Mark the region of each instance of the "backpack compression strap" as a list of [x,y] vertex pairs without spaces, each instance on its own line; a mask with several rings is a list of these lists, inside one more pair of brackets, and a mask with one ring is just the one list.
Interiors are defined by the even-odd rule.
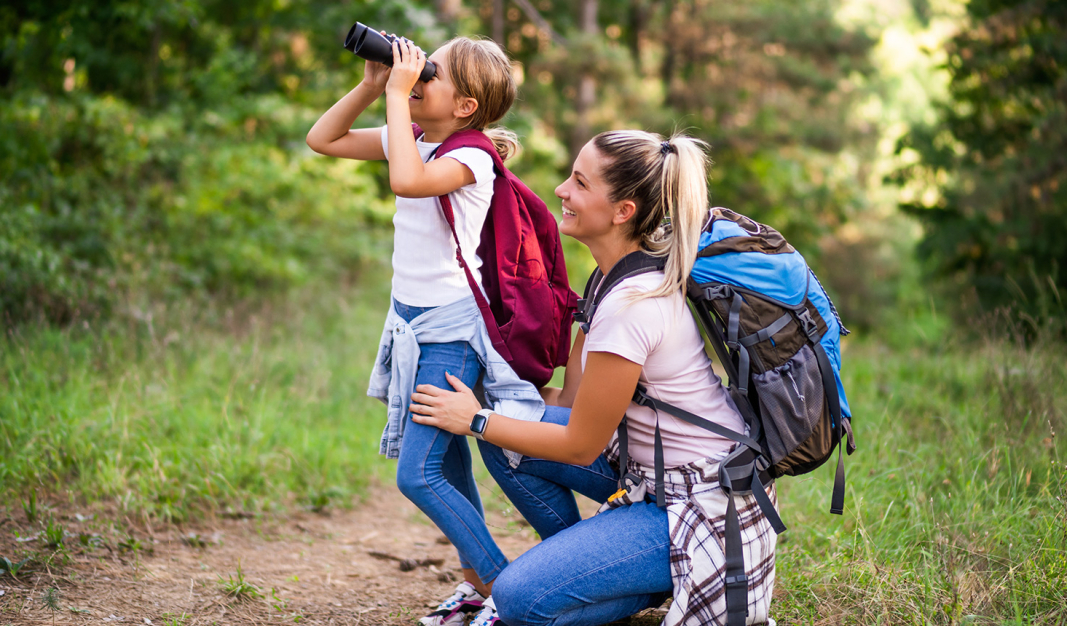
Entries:
[[842,515],[843,511],[845,492],[845,474],[843,460],[843,451],[847,444],[845,437],[843,418],[836,382],[828,356],[821,343],[815,322],[806,310],[797,316],[809,338],[821,372],[825,395],[829,404],[830,414],[836,429],[837,441],[839,455],[831,501],[830,513]]

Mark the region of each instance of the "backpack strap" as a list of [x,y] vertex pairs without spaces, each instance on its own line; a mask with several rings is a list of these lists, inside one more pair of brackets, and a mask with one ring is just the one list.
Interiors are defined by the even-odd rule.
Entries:
[[655,271],[660,271],[665,267],[666,261],[665,257],[656,257],[640,250],[628,254],[617,262],[605,277],[599,267],[594,270],[586,284],[583,296],[579,301],[574,317],[579,324],[583,332],[588,334],[593,317],[598,306],[613,288],[621,281],[634,276]]
[[[453,236],[456,246],[456,258],[459,264],[463,268],[467,281],[485,323],[493,347],[504,360],[510,362],[513,358],[509,349],[504,341],[489,304],[478,282],[474,277],[462,254],[461,246],[455,224],[455,214],[448,194],[441,194],[439,199],[443,214]],[[435,158],[440,151],[442,155],[460,146],[453,146],[447,145],[463,142],[470,142],[475,136],[459,138],[454,142],[452,138],[460,133],[456,133],[443,143],[433,149],[429,155],[427,161]],[[489,144],[489,149],[480,145],[476,146],[490,153],[494,160],[494,169],[499,170],[499,157],[488,138],[484,138]],[[412,130],[416,139],[424,133],[418,125],[413,123]],[[501,172],[497,171],[498,177]]]
[[489,304],[478,282],[474,277],[462,254],[461,247],[455,225],[455,218],[453,208],[447,195],[440,196],[441,208],[456,243],[456,258],[459,264],[463,268],[468,283],[486,325],[488,333],[494,348],[504,360],[509,362],[513,360],[511,353],[503,339]]

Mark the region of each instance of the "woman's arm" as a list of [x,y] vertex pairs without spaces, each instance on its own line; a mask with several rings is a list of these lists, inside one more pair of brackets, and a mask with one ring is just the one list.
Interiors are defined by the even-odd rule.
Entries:
[[385,155],[381,140],[381,128],[374,128],[353,130],[351,126],[363,111],[381,95],[390,76],[390,68],[382,64],[366,60],[364,78],[360,83],[320,117],[310,130],[306,140],[309,147],[316,152],[325,155],[360,160],[385,160]]
[[[482,438],[493,444],[528,456],[583,466],[592,463],[603,451],[626,411],[637,385],[642,366],[620,356],[604,352],[590,352],[568,424],[564,426],[548,423],[520,421],[497,414],[491,416]],[[431,385],[419,385],[412,397],[411,411],[415,422],[434,426],[458,435],[471,435],[469,424],[481,406],[471,391],[457,378],[448,374],[448,380],[457,391],[447,391]]]
[[386,97],[389,153],[391,165],[389,171],[391,190],[398,196],[410,198],[434,197],[450,193],[464,186],[475,182],[475,176],[467,166],[454,159],[437,159],[425,164],[417,149],[411,126],[412,122],[408,100],[426,62],[425,53],[409,41],[393,41],[394,65],[385,89]]
[[572,346],[565,371],[564,384],[562,388],[548,387],[541,388],[541,394],[546,403],[551,405],[572,408],[582,377],[581,356],[585,339],[585,333],[579,329]]

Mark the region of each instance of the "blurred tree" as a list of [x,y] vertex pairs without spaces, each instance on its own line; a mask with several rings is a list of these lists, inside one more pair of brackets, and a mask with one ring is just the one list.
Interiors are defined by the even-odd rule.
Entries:
[[[667,134],[679,129],[709,141],[716,164],[712,189],[717,200],[777,226],[796,242],[813,248],[818,236],[841,224],[862,202],[862,184],[837,173],[837,154],[846,146],[874,143],[877,128],[851,124],[849,114],[855,102],[864,96],[863,81],[873,71],[868,55],[876,40],[860,29],[845,28],[834,16],[840,2],[823,0],[802,3],[762,0],[738,4],[705,0],[669,0],[658,4],[642,0],[588,0],[577,3],[542,0],[536,5],[566,39],[559,45],[538,25],[515,9],[509,21],[508,50],[527,68],[524,89],[528,105],[568,147],[571,160],[590,135],[613,128],[644,128]],[[596,9],[596,24],[589,18]]]
[[[408,35],[429,50],[455,33],[492,33],[518,62],[522,98],[505,123],[520,132],[527,150],[513,165],[546,199],[587,137],[611,128],[645,128],[665,133],[680,129],[711,141],[717,166],[712,184],[716,199],[779,227],[801,246],[843,221],[863,189],[836,168],[839,151],[867,138],[848,123],[847,114],[865,71],[869,37],[834,20],[840,0],[815,0],[798,5],[782,0],[757,0],[742,4],[696,0],[396,0],[385,2],[166,0],[101,2],[44,0],[0,5],[0,223],[0,310],[11,319],[39,312],[62,322],[105,308],[134,276],[148,289],[244,293],[292,283],[330,267],[345,266],[382,237],[358,226],[378,222],[389,195],[382,167],[313,157],[302,140],[313,119],[357,83],[363,64],[339,45],[353,20]],[[365,113],[367,124],[384,122],[380,104]]]
[[717,202],[724,202],[758,220],[773,224],[795,243],[813,249],[816,238],[844,222],[849,212],[861,204],[862,190],[858,180],[835,176],[836,155],[847,146],[855,148],[876,138],[875,128],[852,125],[850,115],[854,103],[864,95],[860,85],[873,70],[868,54],[876,41],[862,30],[845,28],[834,17],[840,2],[825,0],[791,3],[763,0],[740,3],[715,2],[708,0],[670,0],[657,36],[664,50],[659,70],[664,83],[666,103],[670,106],[679,127],[693,126],[693,132],[711,143],[716,164],[712,189]]
[[920,250],[937,275],[950,277],[960,288],[973,289],[983,307],[1011,306],[1032,317],[1067,317],[1063,299],[1067,294],[1067,2],[1047,0],[973,0],[966,6],[970,21],[948,45],[945,68],[951,76],[949,100],[939,105],[939,123],[918,128],[900,142],[898,151],[913,162],[896,173],[892,180],[905,184],[912,198],[901,207],[926,225]]

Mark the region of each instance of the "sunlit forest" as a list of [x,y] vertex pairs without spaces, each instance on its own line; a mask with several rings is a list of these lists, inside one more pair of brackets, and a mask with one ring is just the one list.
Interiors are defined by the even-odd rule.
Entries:
[[[394,201],[385,164],[317,156],[304,142],[311,124],[362,79],[364,63],[341,45],[355,20],[411,39],[429,52],[457,34],[495,39],[511,57],[520,97],[502,124],[518,134],[523,151],[507,165],[559,214],[555,189],[585,142],[605,129],[681,130],[711,144],[710,200],[779,229],[813,266],[853,334],[844,341],[844,370],[859,450],[849,460],[848,508],[842,517],[828,515],[829,472],[781,481],[781,510],[790,531],[780,537],[774,615],[780,624],[1067,624],[1067,358],[1067,2],[1060,0],[751,0],[359,0],[37,1],[0,5],[0,402],[0,518],[0,534],[40,532],[58,521],[29,509],[97,504],[114,516],[154,525],[194,523],[228,511],[283,517],[295,511],[360,507],[369,487],[392,482],[394,465],[376,455],[385,410],[364,395],[388,302]],[[65,546],[60,542],[0,543],[0,584],[21,584],[10,568],[24,559],[26,571],[52,572],[56,553],[101,550],[91,542]],[[579,289],[594,266],[584,247],[564,237],[571,286]],[[358,120],[366,128],[385,124],[384,97]],[[0,625],[21,622],[0,592]]]

